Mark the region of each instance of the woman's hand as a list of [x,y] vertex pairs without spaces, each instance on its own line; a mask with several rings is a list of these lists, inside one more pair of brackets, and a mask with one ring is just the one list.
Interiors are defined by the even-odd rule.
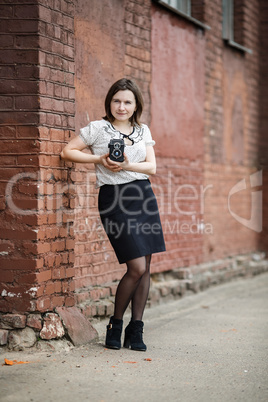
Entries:
[[113,161],[109,158],[109,153],[105,154],[100,156],[100,163],[106,168],[112,171],[113,172],[118,172],[122,170],[122,163],[117,162]]
[[124,161],[120,163],[117,162],[118,166],[119,164],[123,170],[128,170],[130,166],[130,164],[129,160],[124,152]]
[[[115,171],[128,170],[130,163],[125,153],[124,154],[124,160],[123,162],[119,162],[113,161],[109,158],[109,153],[108,155],[107,162],[110,169],[111,170]],[[111,168],[112,166],[112,170]]]

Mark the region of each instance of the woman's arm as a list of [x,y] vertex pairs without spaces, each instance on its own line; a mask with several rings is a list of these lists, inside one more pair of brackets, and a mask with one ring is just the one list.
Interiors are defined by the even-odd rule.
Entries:
[[119,162],[115,162],[119,167],[120,165],[122,169],[127,171],[131,171],[139,173],[143,173],[145,174],[152,175],[156,173],[156,160],[153,146],[147,146],[146,149],[146,158],[144,162],[133,163],[129,162],[129,161],[125,154],[124,153],[125,158],[124,162],[120,163]]
[[115,172],[122,170],[122,167],[118,165],[112,161],[110,161],[108,157],[108,153],[104,155],[95,155],[83,152],[83,150],[88,147],[81,138],[77,136],[70,141],[64,148],[60,154],[61,159],[72,162],[81,163],[88,163],[101,164],[108,169]]
[[86,153],[82,152],[87,146],[82,139],[78,136],[74,138],[65,146],[60,155],[62,160],[71,161],[69,162],[86,163],[100,163],[100,156]]

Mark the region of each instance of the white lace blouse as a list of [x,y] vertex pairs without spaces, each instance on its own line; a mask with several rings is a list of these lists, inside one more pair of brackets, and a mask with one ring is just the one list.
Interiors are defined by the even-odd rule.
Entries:
[[[109,152],[108,144],[112,138],[115,139],[123,138],[123,135],[113,127],[111,123],[103,119],[101,120],[91,122],[85,127],[80,130],[80,137],[90,149],[93,154],[98,155],[102,155]],[[125,152],[128,158],[131,163],[136,163],[145,161],[146,155],[146,146],[154,146],[155,142],[152,138],[150,130],[147,125],[141,123],[141,126],[135,125],[133,132],[128,138],[133,140],[133,145],[125,145]],[[105,184],[113,185],[127,183],[136,180],[141,180],[150,178],[146,174],[128,171],[123,170],[119,172],[113,172],[106,168],[100,164],[95,165],[97,179],[96,184],[97,188]]]

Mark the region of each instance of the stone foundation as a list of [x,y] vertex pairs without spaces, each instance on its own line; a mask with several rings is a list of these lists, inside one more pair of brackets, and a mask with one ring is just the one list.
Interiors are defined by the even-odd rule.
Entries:
[[79,309],[75,307],[67,308],[62,307],[55,310],[55,312],[48,312],[44,314],[0,314],[0,345],[3,346],[7,345],[9,349],[19,351],[38,345],[38,341],[43,340],[47,341],[65,338],[69,339],[75,346],[88,343],[98,337],[97,331],[93,328],[88,319],[83,315]]

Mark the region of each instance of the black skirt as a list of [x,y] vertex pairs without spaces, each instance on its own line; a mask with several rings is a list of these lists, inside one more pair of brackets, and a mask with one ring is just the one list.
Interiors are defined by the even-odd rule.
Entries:
[[100,187],[98,202],[99,211],[102,223],[120,264],[136,258],[156,253],[165,251],[165,245],[159,213],[156,199],[149,180],[137,180],[129,183],[114,185],[104,185]]

